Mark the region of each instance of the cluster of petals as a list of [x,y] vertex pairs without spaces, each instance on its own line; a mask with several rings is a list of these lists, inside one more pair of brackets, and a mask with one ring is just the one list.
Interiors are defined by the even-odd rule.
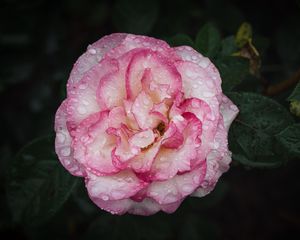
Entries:
[[238,112],[237,107],[222,93],[220,77],[218,71],[209,59],[187,46],[172,48],[164,41],[144,36],[118,33],[106,36],[88,47],[86,52],[77,60],[71,72],[67,86],[67,97],[57,110],[55,121],[56,138],[55,142],[56,152],[63,166],[73,175],[84,177],[89,196],[97,206],[114,214],[123,214],[127,212],[140,215],[151,215],[161,210],[168,213],[174,212],[188,195],[201,197],[209,193],[214,187],[222,173],[228,170],[231,159],[231,153],[228,149],[227,137],[229,127]]

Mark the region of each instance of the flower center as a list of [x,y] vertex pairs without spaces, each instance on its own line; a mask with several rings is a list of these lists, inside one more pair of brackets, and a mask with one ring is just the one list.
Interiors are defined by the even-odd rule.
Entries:
[[165,133],[166,127],[164,122],[160,122],[157,127],[156,129],[160,134],[161,136]]

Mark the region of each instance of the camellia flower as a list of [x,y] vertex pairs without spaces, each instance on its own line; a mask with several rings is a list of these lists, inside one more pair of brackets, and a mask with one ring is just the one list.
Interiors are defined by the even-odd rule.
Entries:
[[88,193],[93,202],[101,208],[114,214],[123,214],[127,212],[142,215],[151,215],[161,210],[170,213],[175,211],[188,195],[201,197],[209,193],[214,187],[222,173],[228,170],[231,159],[231,153],[228,149],[227,137],[229,126],[238,113],[237,107],[222,93],[220,76],[218,71],[208,58],[204,57],[190,47],[186,46],[171,48],[166,42],[145,36],[118,33],[104,37],[88,47],[87,51],[77,60],[70,75],[67,86],[67,98],[63,101],[56,114],[55,124],[56,138],[55,142],[56,152],[63,166],[73,175],[84,177]]

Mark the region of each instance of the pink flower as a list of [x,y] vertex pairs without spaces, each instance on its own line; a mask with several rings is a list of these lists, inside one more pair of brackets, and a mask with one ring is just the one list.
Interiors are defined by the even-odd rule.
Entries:
[[190,47],[184,46],[172,48],[163,41],[148,37],[121,33],[106,36],[88,47],[87,51],[77,60],[70,75],[67,86],[67,96],[57,111],[55,123],[56,139],[56,152],[63,166],[73,175],[84,177],[89,195],[93,202],[101,208],[114,214],[123,214],[127,212],[142,215],[151,215],[161,210],[170,213],[174,212],[188,195],[201,197],[209,193],[214,187],[222,173],[228,170],[231,159],[231,153],[228,149],[227,137],[229,126],[238,113],[237,107],[222,93],[220,76],[218,71],[208,58],[204,57]]

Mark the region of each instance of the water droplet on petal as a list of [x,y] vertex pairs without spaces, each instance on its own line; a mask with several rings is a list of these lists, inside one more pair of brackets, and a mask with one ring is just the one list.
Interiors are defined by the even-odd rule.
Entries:
[[198,183],[199,179],[199,178],[196,174],[193,178],[194,183]]
[[81,106],[80,105],[77,109],[77,111],[81,114],[85,114],[87,111],[85,107]]
[[96,49],[92,48],[91,47],[88,51],[89,53],[93,55],[97,53]]
[[64,162],[67,167],[71,162],[69,159],[65,159]]
[[62,133],[57,133],[56,137],[58,142],[60,143],[64,143],[66,138],[64,134]]
[[61,149],[61,152],[62,156],[66,157],[70,155],[71,151],[70,147],[65,147]]
[[108,196],[103,194],[102,197],[101,195],[102,200],[106,201],[110,199],[109,198]]
[[81,83],[83,84],[80,84],[78,88],[82,90],[86,89],[87,88],[87,84],[85,83]]
[[125,194],[121,191],[119,190],[113,190],[111,193],[112,197],[116,199],[120,199],[124,197]]
[[202,58],[199,63],[199,64],[202,68],[206,68],[209,64],[209,62],[210,62],[208,58]]
[[193,185],[189,184],[184,184],[182,187],[182,191],[186,193],[189,193],[193,191],[194,189]]

